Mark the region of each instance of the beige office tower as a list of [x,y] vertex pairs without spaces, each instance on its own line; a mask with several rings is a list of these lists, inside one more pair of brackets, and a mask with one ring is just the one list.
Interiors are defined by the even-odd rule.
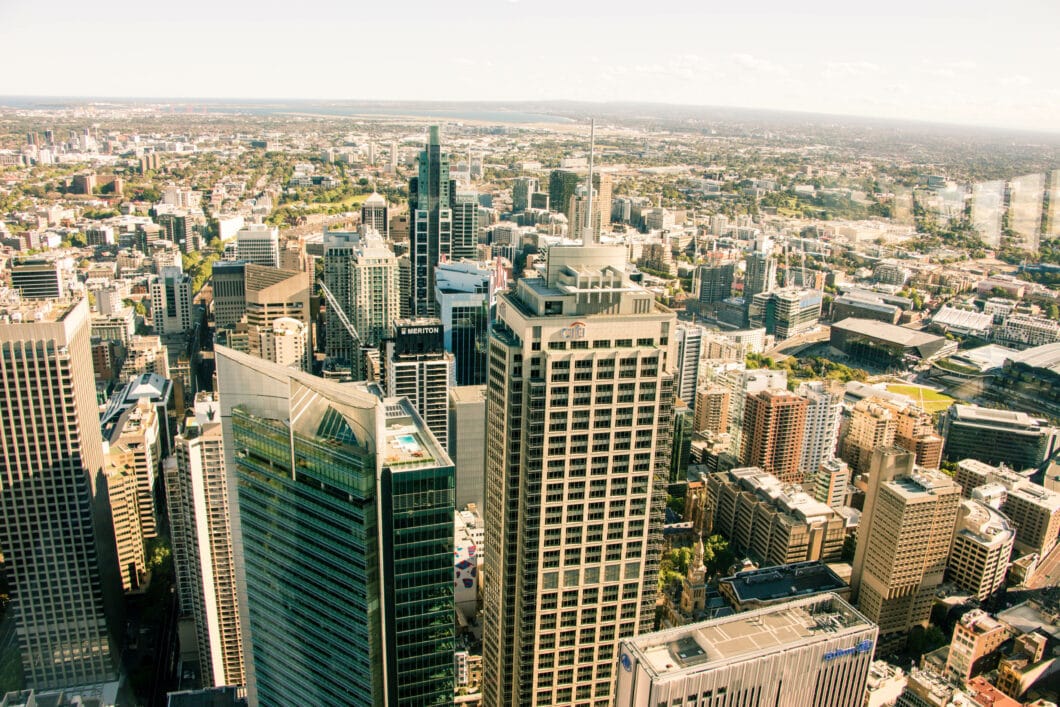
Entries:
[[97,487],[104,475],[104,460],[91,362],[88,300],[45,300],[20,303],[17,298],[0,291],[0,543],[11,600],[9,609],[21,658],[25,687],[40,690],[107,682],[116,679],[117,633],[121,626],[121,591],[110,508],[104,489]]
[[840,455],[850,466],[852,477],[868,471],[874,450],[881,447],[891,447],[894,443],[896,424],[894,415],[890,409],[874,398],[866,398],[856,403],[852,411],[848,430],[840,446]]
[[496,322],[490,337],[486,435],[486,562],[484,576],[484,704],[491,707],[553,704],[603,706],[613,704],[617,641],[652,628],[667,478],[670,461],[674,393],[672,372],[674,312],[656,303],[652,293],[629,280],[623,247],[590,245],[550,247],[545,278],[519,279],[515,289],[499,296]]
[[880,646],[887,650],[900,646],[912,625],[927,624],[935,592],[943,580],[960,502],[960,487],[950,478],[939,472],[914,468],[914,455],[899,447],[878,448],[872,455],[865,504],[859,528],[851,581],[852,591],[859,610],[880,627]]
[[175,461],[166,466],[166,489],[179,600],[182,614],[194,620],[204,684],[217,686],[245,684],[244,659],[232,542],[231,515],[232,508],[226,472],[219,401],[215,393],[200,393],[196,398],[194,408],[184,422],[182,432],[175,440]]
[[947,576],[956,586],[983,601],[1004,586],[1009,561],[1015,542],[1015,532],[1010,521],[1000,512],[982,503],[972,500],[962,500],[948,563]]

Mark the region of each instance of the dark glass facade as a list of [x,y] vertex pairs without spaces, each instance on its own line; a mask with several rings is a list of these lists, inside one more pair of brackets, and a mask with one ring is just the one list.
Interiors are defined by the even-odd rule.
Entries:
[[377,479],[375,455],[353,433],[341,414],[331,407],[322,416],[312,437],[291,430],[285,422],[257,417],[236,406],[232,418],[244,550],[248,614],[258,699],[262,707],[302,704],[355,705],[451,705],[454,687],[453,540],[454,469],[446,460],[439,464],[419,460],[382,468]]

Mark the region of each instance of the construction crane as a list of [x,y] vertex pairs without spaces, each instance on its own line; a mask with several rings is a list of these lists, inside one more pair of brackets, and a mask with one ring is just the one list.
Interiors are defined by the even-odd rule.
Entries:
[[356,348],[362,341],[361,337],[346,315],[342,307],[336,298],[322,281],[318,281],[319,286],[327,301],[330,308],[332,309],[339,320],[353,339],[353,348]]

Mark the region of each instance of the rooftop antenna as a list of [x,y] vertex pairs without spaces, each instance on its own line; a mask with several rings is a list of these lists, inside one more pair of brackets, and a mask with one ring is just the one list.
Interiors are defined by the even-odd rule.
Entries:
[[584,228],[582,238],[582,246],[595,244],[595,235],[592,228],[593,190],[594,162],[595,128],[595,120],[590,118],[590,143],[589,168],[587,190],[588,194],[586,214],[586,218],[587,224]]

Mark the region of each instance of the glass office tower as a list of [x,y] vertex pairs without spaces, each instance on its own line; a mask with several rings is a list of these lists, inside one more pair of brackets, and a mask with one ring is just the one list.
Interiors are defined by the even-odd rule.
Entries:
[[451,704],[454,684],[453,555],[454,470],[451,461],[406,399],[380,399],[365,389],[331,382],[219,347],[217,355],[226,448],[238,489],[238,512],[232,520],[246,609],[245,628],[249,645],[248,692],[263,707],[294,704],[393,705]]

